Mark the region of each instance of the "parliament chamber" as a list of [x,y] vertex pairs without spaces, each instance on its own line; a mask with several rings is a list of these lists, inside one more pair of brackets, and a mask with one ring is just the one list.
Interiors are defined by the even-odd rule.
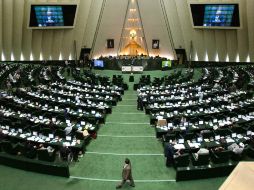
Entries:
[[254,13],[254,0],[0,0],[0,7],[0,189],[7,190],[84,189],[89,190],[100,189],[175,190],[232,190],[248,190],[253,188],[254,148]]

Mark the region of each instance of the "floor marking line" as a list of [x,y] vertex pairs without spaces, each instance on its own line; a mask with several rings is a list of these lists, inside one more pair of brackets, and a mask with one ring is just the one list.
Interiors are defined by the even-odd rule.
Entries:
[[131,136],[125,135],[127,136],[119,135],[98,135],[98,137],[108,137],[123,138],[155,138],[155,136],[141,135],[137,136],[139,135],[135,136]]
[[145,125],[150,125],[150,123],[128,123],[114,122],[106,122],[106,124],[113,124],[126,125],[142,125],[147,124]]
[[116,105],[119,107],[125,107],[138,106],[136,104],[134,105]]
[[126,153],[113,153],[97,152],[93,152],[87,151],[84,153],[91,154],[95,154],[104,155],[108,155],[123,156],[164,156],[164,154],[159,153],[159,154],[143,153],[144,154],[140,153],[141,154],[137,153],[128,153],[130,154]]
[[[78,179],[85,180],[96,181],[111,182],[117,182],[121,181],[121,179],[117,180],[118,179],[108,179],[92,178],[86,177],[74,176],[70,176],[71,179]],[[168,179],[156,180],[150,179],[152,180],[147,179],[149,180],[134,180],[134,181],[139,183],[150,182],[152,183],[157,182],[176,182],[176,180],[174,179]]]
[[145,113],[143,112],[139,113],[131,112],[127,113],[129,112],[120,112],[118,113],[113,113],[116,114],[121,114],[126,115],[124,114],[129,115],[133,115],[131,114],[136,115],[145,115]]

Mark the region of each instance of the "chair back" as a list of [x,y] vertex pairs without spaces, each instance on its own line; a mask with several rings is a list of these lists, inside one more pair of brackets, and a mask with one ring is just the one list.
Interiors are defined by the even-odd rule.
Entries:
[[178,167],[187,167],[188,166],[190,161],[189,156],[189,154],[187,153],[185,153],[179,156],[175,159],[175,166]]
[[61,129],[57,129],[55,133],[55,136],[59,136],[61,138],[65,138],[66,136],[66,135],[65,131]]
[[55,160],[55,155],[53,151],[53,153],[50,157],[50,155],[47,149],[39,149],[38,151],[37,149],[38,159],[43,161],[47,161],[51,162]]
[[13,147],[11,143],[8,141],[3,141],[2,143],[2,147],[3,151],[9,154],[12,154]]
[[199,165],[208,165],[210,160],[208,159],[210,159],[210,155],[208,154],[200,154],[202,155],[198,155],[198,161]]

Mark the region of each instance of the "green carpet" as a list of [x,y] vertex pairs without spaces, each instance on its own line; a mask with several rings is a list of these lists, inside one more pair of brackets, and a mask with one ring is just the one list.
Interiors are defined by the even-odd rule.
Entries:
[[[6,190],[17,189],[22,189],[26,190],[33,189],[39,190],[52,189],[78,189],[92,190],[101,189],[106,190],[115,188],[117,181],[121,179],[121,171],[124,160],[127,156],[131,160],[133,169],[133,174],[134,180],[175,180],[175,173],[174,169],[165,167],[165,159],[163,155],[162,143],[155,138],[155,130],[149,124],[149,116],[144,113],[137,110],[136,101],[137,92],[133,91],[133,83],[129,83],[129,91],[126,91],[122,101],[113,109],[112,114],[107,116],[106,124],[102,125],[98,133],[98,138],[92,141],[87,148],[87,152],[80,161],[70,167],[71,175],[80,179],[69,179],[23,171],[3,166],[0,166],[0,189]],[[226,178],[217,178],[215,179],[197,180],[193,181],[179,182],[169,181],[171,182],[136,182],[135,190],[162,190],[166,189],[177,190],[193,190],[204,189],[209,190],[218,189]],[[168,74],[173,71],[155,71],[145,73],[154,76],[160,76]],[[95,71],[100,74],[111,76],[114,74],[120,74],[120,72],[110,71]],[[197,81],[201,73],[197,70],[194,77]],[[129,75],[125,73],[124,78],[127,83]],[[138,82],[140,75],[135,75],[135,81]],[[124,189],[134,189],[127,185]],[[99,180],[104,178],[104,181]]]

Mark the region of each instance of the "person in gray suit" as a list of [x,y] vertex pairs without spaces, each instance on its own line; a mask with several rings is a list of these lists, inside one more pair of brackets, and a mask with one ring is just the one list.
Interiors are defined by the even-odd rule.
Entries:
[[135,187],[134,181],[132,175],[132,169],[130,160],[127,157],[125,160],[125,163],[123,167],[122,174],[122,180],[120,184],[116,186],[117,189],[121,188],[126,182],[128,179],[130,182],[130,186]]

